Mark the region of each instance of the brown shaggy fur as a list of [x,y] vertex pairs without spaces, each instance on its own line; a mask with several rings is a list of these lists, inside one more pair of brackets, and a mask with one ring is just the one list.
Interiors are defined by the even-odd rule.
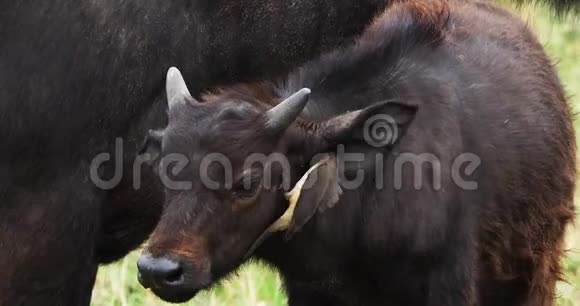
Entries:
[[[170,111],[170,128],[164,131],[165,154],[177,147],[188,155],[218,151],[231,159],[236,170],[248,154],[281,152],[288,156],[297,179],[304,174],[314,153],[334,152],[339,144],[370,155],[374,150],[360,141],[361,125],[369,109],[376,113],[417,108],[412,124],[400,127],[400,142],[377,150],[388,155],[384,165],[385,173],[393,173],[393,160],[402,153],[429,153],[438,157],[445,172],[454,157],[469,152],[481,157],[481,166],[473,175],[480,187],[467,191],[450,179],[450,171],[443,173],[443,188],[396,189],[389,177],[380,191],[366,182],[356,190],[345,190],[335,207],[315,216],[289,241],[274,235],[257,250],[255,256],[277,266],[284,278],[290,305],[554,306],[556,282],[562,278],[560,262],[564,255],[565,227],[573,222],[576,169],[576,147],[571,111],[554,68],[543,49],[525,23],[487,2],[444,0],[397,1],[376,18],[354,44],[323,55],[281,80],[238,85],[213,91],[203,97],[202,103],[184,104]],[[278,218],[286,205],[280,190],[267,190],[256,196],[256,202],[241,213],[199,185],[189,192],[191,201],[167,206],[151,246],[157,255],[184,260],[179,255],[182,245],[176,250],[165,246],[171,232],[184,231],[193,237],[211,237],[212,246],[205,257],[185,258],[186,262],[212,261],[211,279],[215,282],[243,262],[245,252],[263,230]],[[311,99],[297,120],[283,134],[271,136],[260,115],[302,87],[312,88]],[[183,297],[194,294],[189,288],[204,289],[208,284],[191,282],[184,285]],[[166,299],[177,298],[161,287],[155,292]],[[356,167],[376,170],[377,164],[364,162]],[[200,217],[182,220],[183,211],[194,213]],[[410,182],[412,174],[402,172],[404,182]],[[198,270],[185,270],[184,275],[199,275]],[[392,101],[381,107],[380,101]]]

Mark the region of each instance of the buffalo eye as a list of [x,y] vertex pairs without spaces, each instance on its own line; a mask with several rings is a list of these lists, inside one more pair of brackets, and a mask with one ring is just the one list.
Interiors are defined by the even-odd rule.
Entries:
[[261,172],[257,169],[252,169],[245,170],[242,174],[234,183],[232,186],[232,194],[235,198],[243,200],[252,199],[256,196],[261,187],[262,179]]

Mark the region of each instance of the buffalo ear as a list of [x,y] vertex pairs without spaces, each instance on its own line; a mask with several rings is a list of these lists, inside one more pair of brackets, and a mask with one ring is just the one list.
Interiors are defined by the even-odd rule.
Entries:
[[289,240],[307,224],[317,213],[321,213],[328,209],[333,207],[339,201],[342,191],[338,181],[337,163],[335,154],[320,154],[320,161],[311,168],[287,195],[289,202],[289,208],[293,208],[294,210],[286,232],[286,239]]
[[148,134],[146,135],[145,139],[138,152],[138,156],[143,160],[150,166],[153,166],[158,161],[161,154],[161,147],[163,135],[163,131],[153,130],[149,130]]
[[353,142],[353,141],[364,142],[374,147],[386,147],[393,146],[403,137],[414,118],[416,114],[417,110],[416,106],[404,104],[396,102],[380,102],[364,109],[351,112],[332,118],[324,122],[319,123],[317,131],[315,135],[324,139],[324,142],[330,145]]

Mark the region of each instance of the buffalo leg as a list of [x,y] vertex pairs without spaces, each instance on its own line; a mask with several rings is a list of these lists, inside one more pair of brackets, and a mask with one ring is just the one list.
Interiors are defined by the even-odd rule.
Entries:
[[0,306],[18,305],[75,306],[89,305],[92,289],[98,266],[95,256],[94,244],[99,231],[99,222],[100,204],[93,195],[93,187],[88,184],[83,184],[82,176],[72,175],[53,179],[33,187],[12,185],[0,192],[0,198],[3,204],[0,208],[0,289]]

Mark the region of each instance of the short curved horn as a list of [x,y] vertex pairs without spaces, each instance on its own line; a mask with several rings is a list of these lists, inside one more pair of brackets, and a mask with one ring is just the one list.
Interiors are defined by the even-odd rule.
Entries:
[[180,103],[187,101],[187,99],[192,99],[191,95],[189,91],[181,73],[176,67],[170,67],[167,73],[166,82],[166,89],[168,104],[170,109],[174,106]]
[[293,122],[294,122],[305,107],[309,99],[311,91],[307,88],[303,88],[270,110],[266,113],[267,119],[267,126],[270,130],[278,132],[284,130]]

